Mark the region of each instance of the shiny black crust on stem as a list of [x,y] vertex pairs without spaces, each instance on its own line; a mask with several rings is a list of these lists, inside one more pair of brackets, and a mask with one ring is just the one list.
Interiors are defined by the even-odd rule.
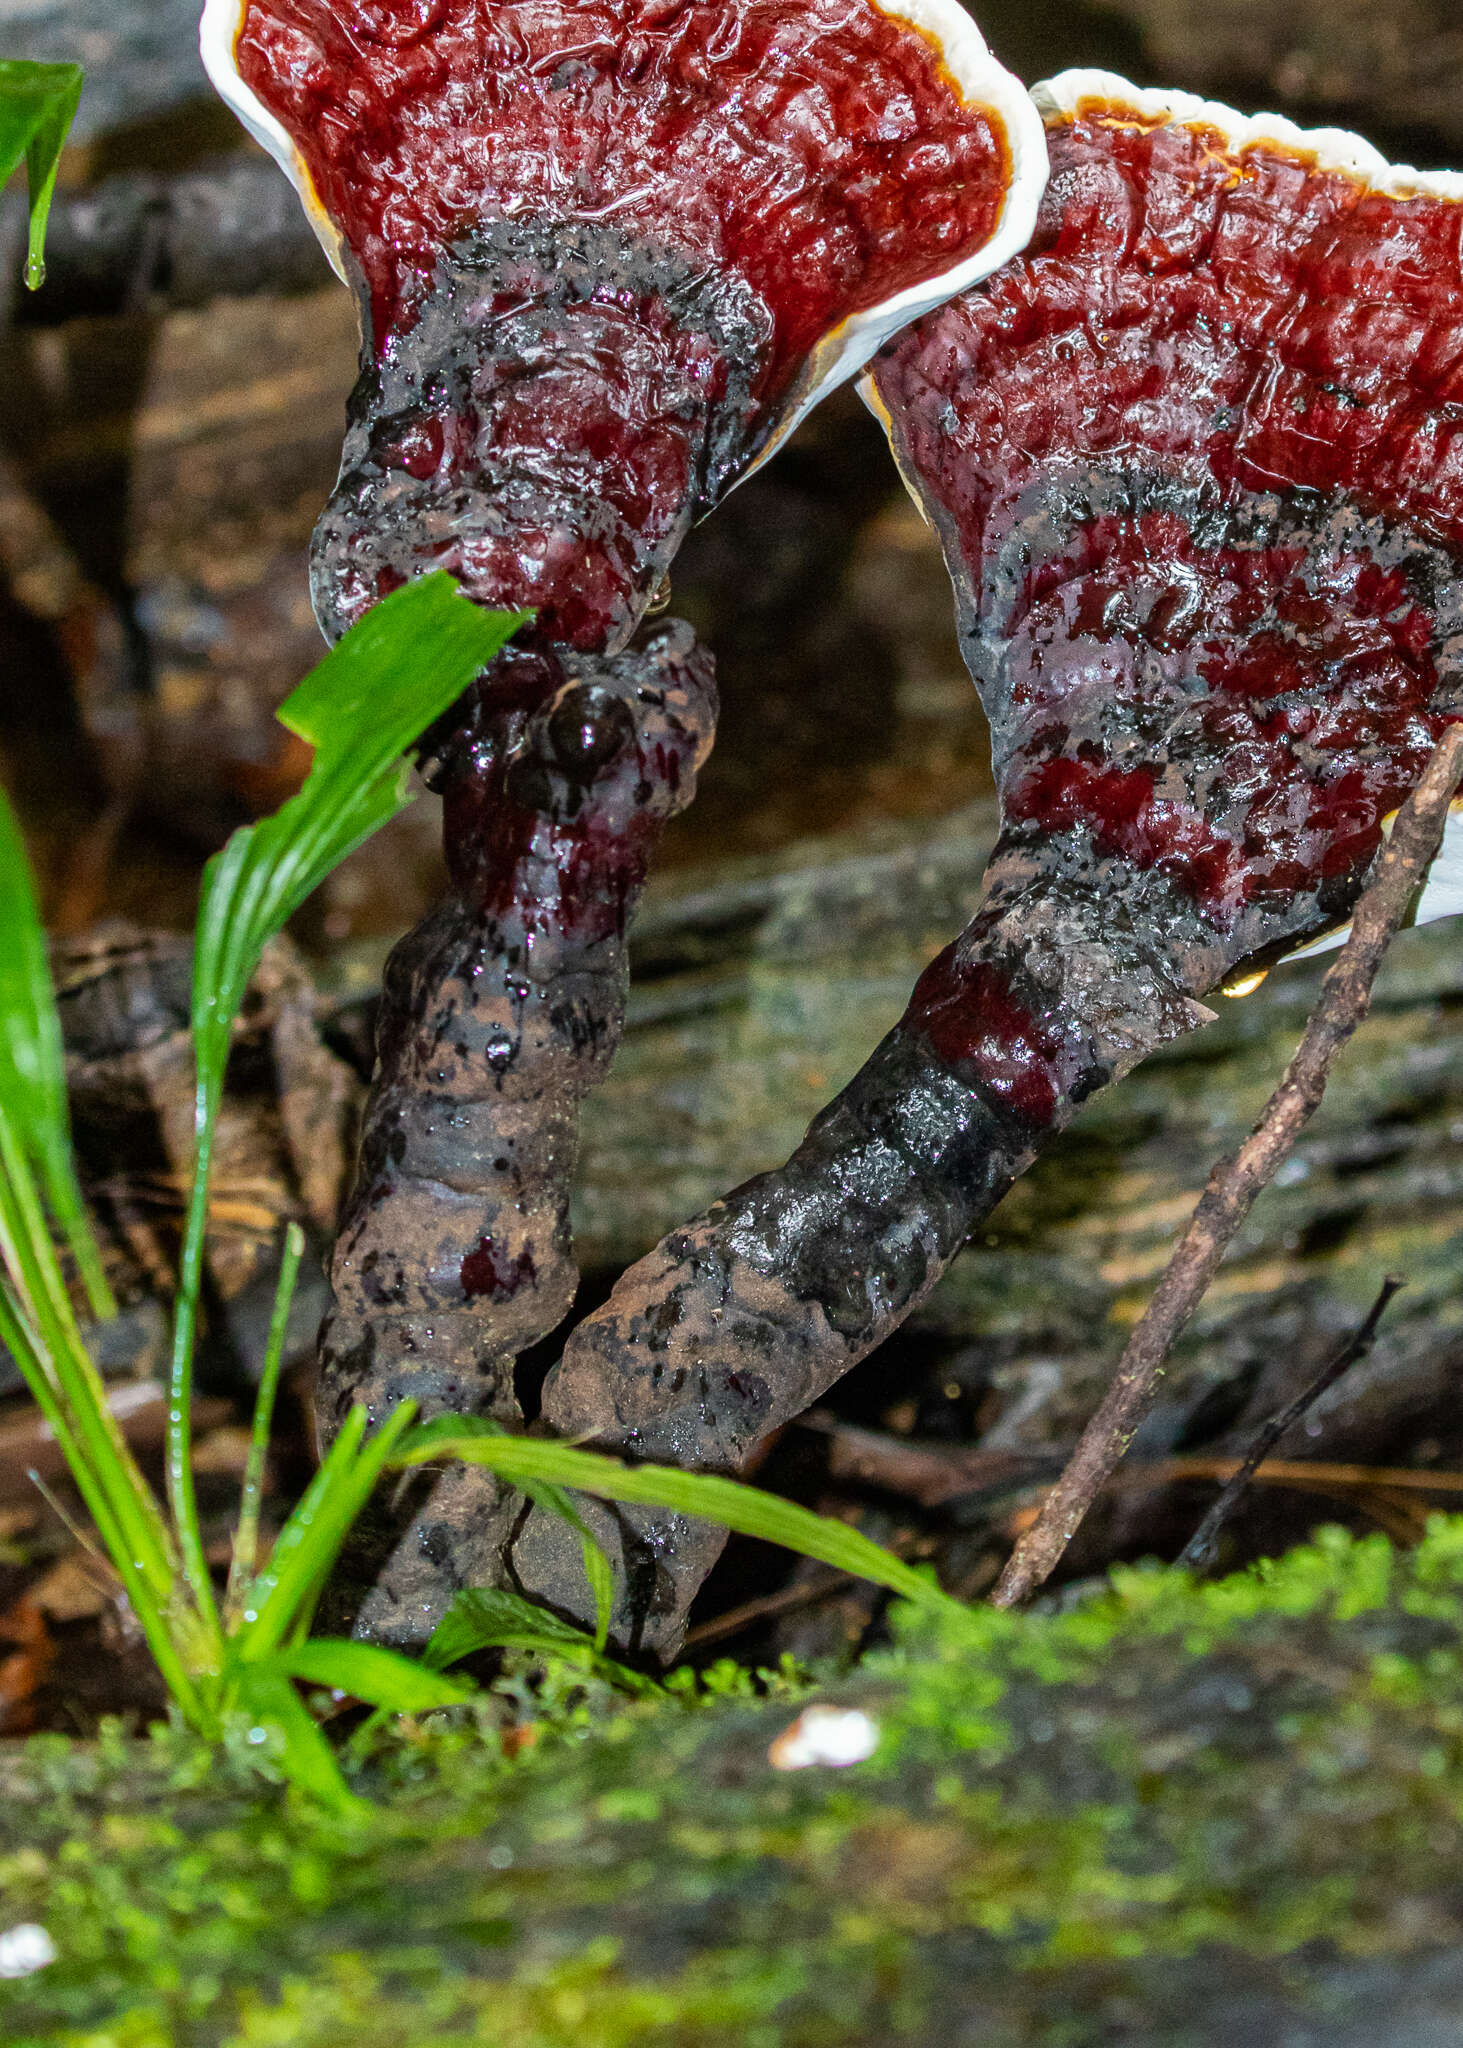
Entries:
[[[318,1417],[326,1441],[357,1403],[377,1422],[404,1398],[415,1398],[423,1414],[474,1413],[516,1424],[513,1361],[568,1313],[577,1283],[567,1220],[582,1097],[605,1075],[622,1030],[627,977],[623,939],[662,823],[688,802],[713,734],[716,703],[711,663],[687,627],[672,621],[641,650],[610,657],[507,653],[482,682],[471,718],[444,748],[438,773],[446,808],[453,886],[436,911],[395,949],[388,967],[359,1173],[331,1262],[332,1305],[322,1336]],[[494,1581],[513,1508],[485,1474],[455,1470],[422,1487],[394,1514],[380,1508],[339,1597],[360,1632],[391,1641],[421,1641],[460,1585]]]
[[431,568],[449,568],[482,604],[537,609],[536,639],[611,652],[624,645],[691,523],[711,507],[754,453],[751,394],[773,335],[770,312],[741,278],[590,223],[484,219],[446,250],[413,324],[381,341],[366,333],[337,489],[316,531],[312,570],[315,609],[332,639],[388,591]]
[[[802,1411],[889,1334],[932,1288],[967,1235],[1090,1093],[1207,1016],[1176,978],[1153,966],[1110,865],[1105,884],[1046,891],[1021,849],[1004,845],[994,855],[985,903],[965,935],[930,967],[905,1016],[843,1093],[817,1118],[789,1163],[746,1184],[662,1243],[623,1277],[605,1306],[577,1327],[544,1391],[544,1420],[558,1433],[645,1458],[733,1471],[763,1437]],[[678,1647],[691,1599],[725,1540],[721,1531],[658,1511],[607,1510],[582,1502],[623,1568],[617,1638],[639,1651],[668,1659]],[[582,1575],[562,1529],[535,1513],[517,1537],[511,1556],[519,1584],[556,1605],[587,1612]],[[961,1041],[929,1014],[948,985],[960,986]]]
[[[1198,1000],[1244,965],[1263,964],[1346,917],[1368,878],[1373,837],[1352,854],[1348,816],[1315,825],[1307,883],[1238,897],[1209,886],[1220,828],[1243,844],[1246,820],[1269,796],[1244,782],[1233,719],[1209,715],[1210,698],[1178,645],[1146,668],[1141,696],[1117,692],[1080,639],[1041,648],[1047,682],[1071,661],[1059,722],[1031,714],[1025,643],[982,625],[1008,605],[1018,580],[1064,549],[1079,518],[1161,503],[1195,526],[1209,510],[1197,497],[1148,479],[1092,472],[1032,491],[1016,542],[990,562],[980,604],[957,576],[967,654],[989,714],[1007,822],[987,875],[985,902],[964,935],[921,978],[904,1019],[784,1167],[738,1190],[626,1273],[607,1305],[575,1332],[545,1390],[544,1417],[560,1434],[690,1466],[735,1469],[767,1433],[798,1413],[893,1330],[932,1286],[966,1235],[1087,1098],[1160,1044],[1208,1018]],[[1456,713],[1459,580],[1447,554],[1399,528],[1345,506],[1310,505],[1304,525],[1286,505],[1252,499],[1223,516],[1222,544],[1265,557],[1281,537],[1319,562],[1357,543],[1432,617],[1436,667],[1419,678],[1417,706],[1399,734],[1395,715],[1353,747],[1359,774],[1406,783],[1414,726],[1425,748],[1435,722]],[[661,1657],[675,1653],[694,1593],[721,1546],[721,1534],[667,1515],[600,1512],[624,1557],[620,1636]],[[1080,764],[1092,754],[1152,773],[1171,815],[1199,822],[1161,856],[1096,805],[1037,814],[1011,799],[1047,748]],[[556,1604],[587,1612],[581,1573],[560,1532],[535,1515],[513,1547],[520,1582]],[[1297,741],[1285,772],[1301,792],[1324,767]]]

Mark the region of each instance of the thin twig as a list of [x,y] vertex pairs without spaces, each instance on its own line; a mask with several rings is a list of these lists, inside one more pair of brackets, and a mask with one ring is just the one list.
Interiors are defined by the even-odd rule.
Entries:
[[773,1619],[819,1602],[858,1583],[845,1572],[831,1571],[743,1603],[691,1629],[685,1639],[684,1648],[688,1651],[703,1648],[736,1635],[757,1622]]
[[1237,1470],[1214,1500],[1178,1562],[1194,1570],[1207,1570],[1216,1557],[1219,1532],[1246,1496],[1255,1473],[1275,1445],[1321,1395],[1370,1351],[1380,1320],[1393,1296],[1405,1283],[1401,1276],[1389,1274],[1363,1324],[1323,1368],[1289,1403],[1267,1420],[1258,1433]]
[[[1463,1471],[1420,1468],[1374,1467],[1307,1459],[1292,1460],[1270,1459],[1254,1474],[1254,1482],[1346,1492],[1371,1490],[1463,1493]],[[1190,1481],[1229,1481],[1244,1461],[1234,1458],[1182,1456],[1128,1466],[1114,1481],[1118,1487],[1143,1490]]]
[[1463,766],[1463,725],[1445,730],[1417,787],[1398,815],[1374,879],[1357,905],[1350,936],[1326,978],[1298,1050],[1250,1136],[1234,1158],[1219,1162],[1162,1279],[1124,1352],[1113,1383],[1033,1525],[1019,1542],[992,1596],[995,1605],[1011,1606],[1027,1598],[1052,1572],[1094,1499],[1129,1446],[1151,1402],[1170,1347],[1195,1311],[1232,1239],[1322,1099],[1331,1065],[1366,1013],[1377,971],[1441,839]]
[[832,1481],[890,1491],[931,1510],[962,1497],[1020,1492],[1058,1473],[1064,1461],[1061,1451],[984,1451],[974,1446],[902,1438],[851,1424],[825,1410],[813,1410],[797,1419],[797,1427],[823,1436],[828,1441],[828,1475]]

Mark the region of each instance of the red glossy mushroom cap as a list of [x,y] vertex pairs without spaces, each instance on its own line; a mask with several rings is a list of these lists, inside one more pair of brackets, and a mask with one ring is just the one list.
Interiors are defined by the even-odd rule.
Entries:
[[[370,353],[384,387],[362,407],[406,424],[359,455],[396,471],[423,537],[411,567],[444,561],[489,601],[548,604],[556,630],[586,645],[624,628],[692,513],[706,510],[829,387],[858,368],[891,331],[1004,259],[1029,233],[1046,168],[1040,122],[1017,83],[995,63],[958,0],[737,0],[208,0],[204,53],[219,88],[295,177],[338,263],[361,278]],[[472,337],[473,366],[451,357],[446,329]],[[578,509],[532,502],[552,468],[549,493],[568,491]],[[340,607],[350,613],[376,593],[360,587]],[[363,499],[353,542],[370,545]]]
[[[957,588],[966,653],[990,715],[1008,835],[1053,873],[1112,862],[1161,877],[1213,935],[1213,972],[1344,917],[1391,813],[1416,781],[1444,721],[1463,714],[1463,179],[1390,167],[1359,139],[1135,88],[1106,74],[1070,73],[1040,89],[1053,171],[1032,242],[1022,258],[903,333],[878,361],[868,395],[889,422],[900,467],[941,533]],[[1462,908],[1439,863],[1430,913]]]

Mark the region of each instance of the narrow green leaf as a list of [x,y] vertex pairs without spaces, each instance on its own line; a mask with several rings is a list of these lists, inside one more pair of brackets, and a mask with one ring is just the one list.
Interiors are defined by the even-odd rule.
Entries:
[[460,1703],[473,1697],[477,1688],[465,1680],[447,1678],[438,1670],[388,1649],[347,1639],[319,1638],[285,1649],[264,1663],[265,1668],[276,1668],[295,1679],[341,1691],[390,1712],[416,1714]]
[[[603,1651],[608,1638],[614,1607],[614,1579],[611,1564],[600,1543],[562,1487],[525,1480],[517,1487],[532,1504],[562,1520],[574,1530],[579,1540],[585,1573],[595,1604],[596,1626],[593,1644],[596,1651]],[[478,1417],[472,1423],[473,1432],[486,1436],[508,1434],[503,1425],[488,1417]]]
[[590,1647],[590,1638],[582,1629],[520,1596],[504,1589],[485,1587],[462,1590],[435,1629],[422,1655],[423,1665],[439,1671],[482,1649],[499,1646],[508,1639],[533,1634],[537,1645]]
[[26,283],[34,291],[45,281],[44,244],[61,152],[77,109],[84,79],[81,66],[75,63],[45,64],[21,60],[0,60],[0,189],[6,184],[24,156],[27,167],[30,223]]
[[259,1523],[269,1443],[291,1307],[305,1243],[303,1230],[293,1221],[287,1227],[260,1384],[256,1397],[225,1604],[226,1625],[236,1623],[245,1586],[252,1580],[257,1563]]
[[0,791],[0,1095],[41,1182],[49,1207],[73,1254],[94,1313],[105,1319],[115,1314],[115,1304],[86,1212],[74,1170],[61,1029],[49,967],[46,943],[24,841],[8,798]]
[[341,860],[406,802],[404,752],[426,727],[450,707],[527,619],[529,614],[484,611],[462,596],[449,576],[439,572],[409,584],[372,609],[293,692],[277,713],[282,724],[317,750],[307,783],[271,817],[236,834],[207,870],[200,911],[193,1025],[207,1040],[200,1048],[200,1068],[227,1043],[228,1029],[265,943]]
[[251,1661],[272,1655],[286,1642],[306,1635],[313,1611],[341,1547],[415,1417],[415,1404],[406,1401],[388,1417],[374,1437],[364,1441],[367,1419],[364,1408],[352,1410],[305,1493],[277,1537],[269,1562],[249,1591],[237,1639],[240,1657]]
[[613,1612],[615,1593],[613,1570],[605,1551],[563,1488],[545,1483],[527,1483],[519,1489],[534,1504],[556,1515],[574,1531],[579,1541],[585,1575],[595,1604],[596,1626],[593,1640],[596,1651],[603,1651],[608,1638]]
[[615,1587],[612,1567],[604,1550],[587,1526],[576,1516],[575,1520],[580,1539],[584,1570],[595,1603],[596,1617],[594,1648],[602,1652],[605,1648],[613,1615]]
[[422,1664],[437,1671],[483,1649],[522,1649],[534,1654],[564,1658],[581,1663],[611,1683],[636,1694],[654,1694],[661,1690],[655,1681],[608,1656],[585,1631],[512,1592],[493,1588],[472,1588],[459,1593],[422,1653]]
[[211,1721],[200,1690],[181,1653],[173,1608],[174,1564],[163,1518],[131,1460],[108,1465],[110,1446],[99,1452],[73,1425],[71,1408],[57,1396],[50,1359],[6,1281],[0,1284],[0,1337],[56,1440],[108,1557],[113,1563],[169,1692],[191,1726],[211,1732]]
[[889,1588],[917,1605],[947,1611],[964,1609],[924,1576],[854,1529],[776,1496],[719,1476],[651,1465],[631,1467],[616,1459],[543,1439],[479,1433],[469,1418],[440,1417],[411,1433],[391,1460],[402,1467],[452,1459],[489,1468],[513,1484],[555,1483],[624,1503],[651,1506],[711,1521],[742,1534],[758,1537]]
[[178,1556],[162,1514],[109,1407],[104,1382],[83,1344],[46,1215],[46,1204],[72,1247],[93,1306],[102,1315],[115,1310],[75,1176],[65,1087],[64,1052],[33,881],[13,810],[0,794],[0,1250],[11,1290],[4,1317],[14,1357],[56,1436],[172,1693],[196,1727],[209,1719],[197,1680],[217,1661],[218,1645],[207,1608],[196,1614],[177,1601]]
[[238,1667],[233,1674],[233,1696],[236,1704],[265,1728],[273,1727],[283,1739],[282,1764],[289,1779],[339,1814],[370,1815],[370,1806],[349,1790],[331,1747],[295,1690],[292,1681],[275,1664],[262,1662]]
[[185,1226],[170,1380],[167,1480],[187,1576],[200,1607],[212,1601],[191,1473],[190,1404],[191,1370],[203,1269],[213,1139],[234,1020],[265,944],[340,862],[407,802],[404,750],[464,692],[529,615],[483,611],[461,595],[450,577],[440,572],[409,584],[372,609],[298,687],[278,713],[282,722],[317,749],[304,787],[269,818],[236,833],[206,869],[195,939],[192,1015],[196,1070],[194,1178]]

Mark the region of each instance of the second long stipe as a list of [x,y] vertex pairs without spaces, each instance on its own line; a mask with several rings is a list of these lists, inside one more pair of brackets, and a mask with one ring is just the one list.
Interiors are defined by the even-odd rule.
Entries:
[[1153,1297],[1129,1341],[1112,1384],[1032,1527],[1022,1536],[992,1596],[995,1605],[1013,1606],[1028,1598],[1051,1574],[1101,1489],[1127,1450],[1152,1401],[1168,1352],[1201,1301],[1230,1243],[1322,1099],[1332,1063],[1367,1012],[1375,977],[1441,839],[1463,768],[1463,726],[1453,724],[1441,738],[1416,789],[1402,807],[1372,883],[1357,906],[1350,935],[1325,981],[1298,1050],[1250,1136],[1235,1157],[1219,1162]]

